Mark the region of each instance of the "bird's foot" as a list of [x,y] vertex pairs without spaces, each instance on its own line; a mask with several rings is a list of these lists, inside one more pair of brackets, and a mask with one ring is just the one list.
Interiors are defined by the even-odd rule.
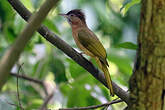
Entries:
[[81,55],[86,54],[83,52],[78,53]]

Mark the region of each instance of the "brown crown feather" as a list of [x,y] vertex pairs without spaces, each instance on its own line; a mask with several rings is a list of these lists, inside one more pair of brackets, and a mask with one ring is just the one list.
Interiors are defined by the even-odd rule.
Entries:
[[85,16],[83,12],[82,13],[81,9],[75,9],[70,11],[66,14],[68,15],[73,14],[80,18],[85,24]]

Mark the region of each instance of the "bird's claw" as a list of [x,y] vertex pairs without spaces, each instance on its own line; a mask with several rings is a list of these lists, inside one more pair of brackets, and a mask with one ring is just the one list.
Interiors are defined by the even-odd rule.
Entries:
[[78,53],[81,55],[86,54],[83,52]]

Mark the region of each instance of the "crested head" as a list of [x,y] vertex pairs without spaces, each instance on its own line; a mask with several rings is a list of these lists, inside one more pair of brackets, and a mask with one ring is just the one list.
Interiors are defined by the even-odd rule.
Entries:
[[79,19],[85,23],[85,14],[80,10],[82,9],[75,9],[70,11],[65,15],[72,15],[72,14],[79,18]]

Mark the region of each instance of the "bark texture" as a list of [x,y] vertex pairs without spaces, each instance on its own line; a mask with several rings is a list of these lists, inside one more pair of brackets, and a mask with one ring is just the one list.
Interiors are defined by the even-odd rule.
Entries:
[[132,77],[130,79],[130,100],[131,104],[129,108],[131,110],[165,110],[165,0],[143,0],[142,3],[140,23],[140,27],[138,39],[138,44],[139,48],[137,54],[137,60]]

